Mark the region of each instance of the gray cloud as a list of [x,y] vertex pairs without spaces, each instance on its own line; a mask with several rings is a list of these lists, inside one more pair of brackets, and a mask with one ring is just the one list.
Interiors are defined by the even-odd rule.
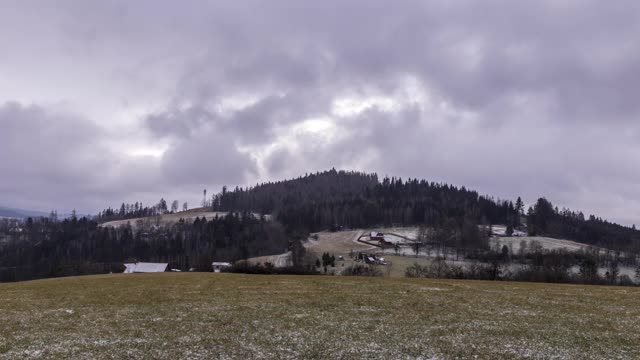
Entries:
[[[64,1],[51,5],[17,2],[0,14],[0,21],[21,37],[0,33],[0,77],[8,80],[0,88],[0,100],[41,104],[33,107],[5,103],[0,113],[2,169],[16,174],[2,179],[0,195],[13,205],[48,207],[58,201],[94,208],[100,203],[153,198],[167,194],[188,198],[205,186],[247,184],[336,166],[406,177],[424,177],[463,185],[503,197],[524,196],[528,202],[543,194],[563,206],[579,208],[631,224],[640,206],[634,199],[640,174],[632,165],[640,150],[638,142],[640,107],[635,95],[640,91],[640,46],[635,38],[640,31],[640,6],[637,2],[565,1],[496,1],[408,1],[398,4],[385,1],[336,1],[301,3],[296,1],[227,3],[150,1],[83,3]],[[113,147],[118,136],[140,146],[165,147],[161,157],[130,157]],[[22,194],[52,184],[86,184],[60,198],[43,191],[28,202]],[[356,103],[349,113],[335,113],[335,103],[349,98]],[[38,157],[60,143],[66,145],[53,160]],[[396,107],[362,103],[376,98],[394,102]],[[321,122],[319,129],[305,128],[304,123],[314,119]],[[32,144],[28,152],[20,146],[27,138]],[[60,116],[51,108],[72,109]],[[95,176],[96,163],[105,171]],[[43,131],[56,134],[54,140]]]
[[255,163],[249,156],[238,151],[231,135],[215,130],[190,138],[186,141],[179,142],[168,150],[162,158],[162,171],[165,179],[173,185],[194,185],[210,183],[220,184],[229,183],[233,184],[245,182],[245,176],[256,172]]
[[240,153],[235,149],[232,139],[221,133],[204,134],[170,147],[162,158],[158,159],[150,156],[124,157],[109,147],[108,143],[114,134],[79,116],[62,111],[38,106],[26,106],[13,102],[0,105],[0,175],[0,199],[9,205],[47,210],[54,209],[69,211],[74,208],[85,213],[116,204],[120,201],[144,201],[147,205],[168,194],[187,200],[195,198],[193,194],[203,187],[213,185],[220,186],[225,183],[242,183],[246,173],[254,171],[255,165],[248,156]]
[[16,103],[6,103],[0,106],[0,153],[2,157],[0,164],[0,192],[3,201],[46,209],[58,206],[71,199],[82,202],[83,197],[92,192],[100,181],[99,171],[105,163],[112,162],[102,145],[94,140],[100,139],[101,129],[73,115],[51,112],[37,106],[26,106]]

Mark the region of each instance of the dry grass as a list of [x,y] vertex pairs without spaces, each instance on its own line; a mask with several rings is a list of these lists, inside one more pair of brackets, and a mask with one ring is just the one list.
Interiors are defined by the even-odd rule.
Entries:
[[380,267],[385,274],[389,273],[389,276],[393,277],[400,278],[404,277],[407,268],[412,266],[416,263],[422,266],[425,266],[431,264],[434,258],[419,257],[411,256],[399,256],[395,255],[383,254],[384,259],[388,264],[387,266],[391,267],[390,271],[386,271],[384,267]]
[[284,267],[293,265],[291,256],[291,252],[287,252],[282,254],[257,257],[249,258],[245,260],[250,264],[259,264],[270,263],[277,267]]
[[136,223],[139,221],[147,222],[153,225],[164,225],[176,223],[181,219],[191,222],[195,220],[196,217],[205,217],[208,221],[216,217],[223,217],[228,214],[225,212],[196,212],[188,211],[186,212],[179,212],[172,214],[166,214],[157,216],[137,218],[128,219],[111,221],[101,224],[101,226],[108,227],[118,227],[126,225],[128,223],[135,227]]
[[[135,228],[139,220],[150,225],[158,225],[163,226],[176,223],[182,219],[188,222],[193,222],[197,217],[204,218],[209,221],[217,217],[225,217],[229,212],[216,212],[208,211],[203,208],[199,208],[171,214],[167,214],[156,216],[120,220],[116,220],[103,223],[101,226],[108,227],[118,227],[126,225],[128,223]],[[266,220],[270,220],[271,216],[269,215],[265,215]],[[262,215],[254,213],[253,215],[258,218]]]
[[47,358],[99,359],[108,358],[208,359],[213,358],[383,358],[576,359],[628,359],[640,357],[640,289],[584,286],[414,279],[380,279],[336,277],[255,276],[225,274],[166,273],[92,276],[0,285],[0,359]]

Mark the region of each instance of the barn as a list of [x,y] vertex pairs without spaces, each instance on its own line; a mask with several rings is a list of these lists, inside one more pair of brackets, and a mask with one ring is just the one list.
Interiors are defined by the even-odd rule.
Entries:
[[373,241],[385,241],[385,236],[383,233],[379,232],[372,231],[370,234],[370,239]]
[[154,273],[165,272],[168,266],[168,263],[155,263],[139,262],[137,263],[125,263],[125,269],[124,273]]

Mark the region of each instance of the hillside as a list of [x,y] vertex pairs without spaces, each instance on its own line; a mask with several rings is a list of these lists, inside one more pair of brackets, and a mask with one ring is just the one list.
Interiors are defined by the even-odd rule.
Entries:
[[[123,262],[167,262],[172,269],[208,271],[213,261],[233,262],[248,258],[273,259],[280,264],[292,264],[299,269],[318,269],[316,258],[327,252],[339,255],[368,247],[355,244],[352,235],[329,235],[336,232],[364,230],[410,229],[417,240],[404,244],[404,249],[396,249],[394,244],[403,238],[391,234],[385,250],[396,255],[423,252],[485,265],[481,279],[506,279],[514,265],[526,270],[510,280],[623,284],[630,284],[636,273],[627,270],[621,275],[620,268],[635,269],[639,266],[637,255],[640,251],[640,231],[566,209],[559,210],[543,197],[525,213],[523,201],[497,200],[462,187],[415,179],[385,178],[379,181],[376,174],[332,170],[293,179],[224,191],[211,198],[211,207],[177,212],[177,201],[168,209],[164,199],[150,206],[122,203],[119,209],[107,208],[95,217],[74,217],[61,219],[32,219],[17,227],[6,221],[0,222],[0,281],[17,281],[51,277],[103,273],[120,271]],[[505,235],[512,231],[520,237],[526,234],[549,243],[554,239],[563,239],[557,245],[540,247],[540,241],[527,241],[537,250],[521,254],[518,239],[506,241],[498,245],[490,240],[488,228],[494,225]],[[472,271],[473,275],[464,273],[455,268],[447,275],[459,278],[478,278],[475,269],[461,269]],[[322,234],[320,241],[306,241],[312,233]],[[611,275],[607,279],[597,274],[601,270]],[[583,277],[575,278],[576,268]],[[338,236],[337,243],[333,244],[331,238]],[[285,252],[292,255],[285,262]],[[609,250],[602,253],[595,248]]]
[[[565,239],[603,248],[640,253],[640,232],[634,227],[628,227],[613,223],[594,215],[585,216],[582,212],[556,208],[548,199],[542,198],[526,210],[522,199],[502,200],[462,187],[420,179],[385,178],[378,182],[378,175],[332,169],[298,178],[271,183],[260,184],[249,188],[237,188],[232,191],[224,190],[213,198],[213,211],[247,211],[273,214],[275,218],[289,229],[312,232],[342,228],[361,228],[422,225],[461,230],[466,226],[500,224],[538,236]],[[451,245],[462,247],[483,247],[487,244],[467,241],[463,238],[461,243]]]
[[[196,218],[203,219],[210,221],[215,218],[223,218],[229,214],[228,212],[218,212],[208,211],[208,209],[195,209],[197,210],[192,210],[153,216],[140,217],[104,222],[99,225],[103,227],[119,227],[130,224],[134,230],[145,228],[152,226],[163,226],[175,224],[181,221],[192,223]],[[252,215],[258,220],[262,215],[255,213]],[[265,215],[266,220],[270,220],[270,215]]]
[[451,359],[456,358],[504,359],[531,358],[592,359],[640,358],[638,343],[640,330],[640,289],[499,282],[331,277],[261,276],[191,273],[166,273],[162,274],[105,275],[46,280],[0,285],[0,359],[65,358],[85,359],[104,358],[208,359],[212,358],[285,359],[367,358],[372,359],[407,358]]
[[184,213],[180,212],[172,214],[166,214],[154,216],[142,217],[119,220],[108,221],[100,224],[103,227],[118,227],[130,224],[135,229],[139,227],[159,226],[163,226],[177,223],[181,220],[192,222],[194,221],[196,217],[203,218],[210,220],[216,217],[223,217],[227,215],[227,212],[218,212],[205,211],[201,212],[186,212]]
[[[405,277],[407,270],[416,264],[429,268],[444,259],[444,266],[451,268],[458,267],[467,268],[480,265],[488,265],[491,261],[490,257],[479,258],[469,257],[460,249],[446,247],[442,248],[428,243],[421,246],[416,250],[415,245],[420,231],[419,227],[397,227],[389,228],[380,227],[376,228],[329,232],[325,231],[311,234],[308,240],[303,242],[305,249],[316,258],[321,259],[324,252],[333,255],[338,259],[333,266],[327,266],[327,273],[340,274],[351,266],[361,264],[353,256],[362,253],[383,257],[385,265],[377,266],[383,276],[396,277]],[[597,271],[602,281],[607,278],[607,272],[611,270],[607,265],[612,261],[616,261],[615,252],[608,249],[594,248],[588,245],[567,240],[535,236],[494,236],[489,239],[489,247],[495,253],[501,253],[504,245],[509,253],[499,261],[502,280],[522,280],[529,281],[534,279],[524,279],[518,275],[526,269],[544,268],[555,267],[556,278],[542,276],[534,281],[572,282],[585,283],[581,277],[580,266],[584,259],[584,254],[591,254],[596,261]],[[625,276],[632,280],[636,285],[640,285],[640,277],[636,276],[637,268],[634,254],[620,254],[617,258],[619,276]],[[281,259],[290,259],[291,253],[247,259],[252,263],[260,263],[269,262],[276,265],[285,263]],[[391,246],[381,247],[378,241],[369,239],[372,231],[384,233],[384,238]],[[557,278],[558,268],[562,268],[563,279]],[[458,276],[452,273],[445,275],[440,273],[439,277]]]
[[200,271],[210,271],[212,261],[233,261],[250,257],[277,254],[287,250],[290,244],[290,238],[279,224],[269,221],[265,218],[238,214],[230,214],[226,216],[203,219],[202,215],[196,216],[196,220],[175,223],[170,226],[152,226],[145,228],[135,226],[101,226],[96,221],[84,217],[52,221],[45,219],[35,219],[17,230],[6,224],[0,223],[0,282],[32,280],[42,278],[115,272],[122,272],[124,262],[166,262],[173,268],[185,271],[194,268]]

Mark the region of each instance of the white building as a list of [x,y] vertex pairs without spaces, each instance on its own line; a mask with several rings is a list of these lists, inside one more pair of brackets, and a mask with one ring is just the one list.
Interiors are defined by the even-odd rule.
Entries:
[[124,273],[152,273],[165,272],[168,266],[168,263],[153,263],[140,262],[136,263],[128,263],[124,264],[126,268]]
[[213,271],[217,273],[221,272],[222,269],[227,268],[232,266],[232,264],[227,262],[213,262],[212,265]]

